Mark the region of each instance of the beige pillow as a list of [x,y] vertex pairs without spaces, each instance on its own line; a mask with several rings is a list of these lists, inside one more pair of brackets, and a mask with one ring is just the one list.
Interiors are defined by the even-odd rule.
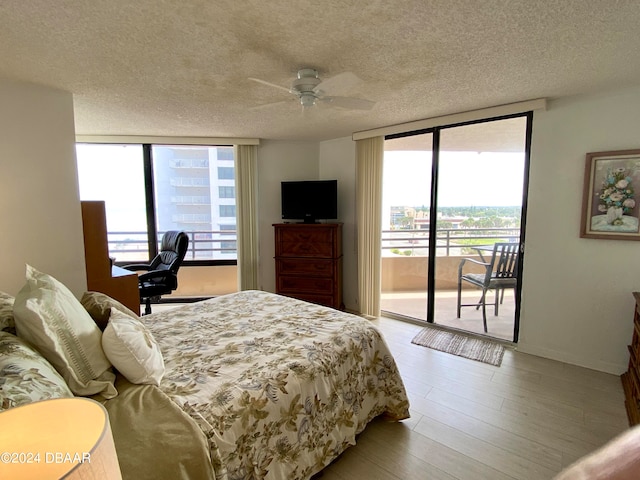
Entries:
[[102,335],[102,345],[105,353],[113,365],[126,379],[135,384],[146,384],[159,385],[165,371],[164,362],[159,346],[151,333],[139,319],[124,314],[116,309],[112,309],[109,321]]
[[106,328],[112,308],[132,317],[139,318],[137,314],[132,311],[121,303],[106,294],[98,292],[89,291],[84,293],[80,301],[83,306],[84,307],[100,329],[102,332]]
[[6,330],[13,333],[15,328],[13,312],[14,297],[4,292],[0,292],[0,331]]
[[101,347],[101,332],[82,305],[65,286],[54,278],[37,270],[27,265],[27,282],[16,296],[14,306],[14,318],[18,335],[32,345],[56,368],[75,395],[101,394],[104,398],[112,398],[118,394],[114,386],[115,375],[109,370],[111,366]]
[[0,332],[0,411],[37,401],[56,398],[73,397],[72,393],[61,376],[48,361],[21,339],[7,332]]

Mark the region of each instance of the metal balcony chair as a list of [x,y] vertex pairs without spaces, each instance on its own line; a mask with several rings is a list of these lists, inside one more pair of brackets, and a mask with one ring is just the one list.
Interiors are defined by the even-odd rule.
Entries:
[[151,314],[151,301],[159,299],[162,295],[169,294],[178,287],[177,272],[186,254],[189,242],[188,234],[181,231],[167,231],[162,237],[160,253],[148,264],[136,264],[126,265],[122,268],[134,271],[145,271],[138,274],[140,299],[145,305],[145,315]]
[[[486,305],[494,305],[494,314],[498,316],[499,304],[503,301],[505,289],[510,288],[515,289],[517,284],[517,268],[519,248],[519,243],[496,243],[493,247],[491,260],[484,262],[469,258],[462,259],[458,268],[457,295],[457,318],[461,318],[461,307],[474,306],[478,309],[482,306],[483,321],[485,334],[487,330]],[[481,298],[477,303],[469,304],[461,304],[462,284],[463,282],[468,282],[482,290]],[[484,273],[463,273],[466,262],[484,267]],[[495,299],[493,303],[487,303],[487,294],[489,290],[495,290]]]

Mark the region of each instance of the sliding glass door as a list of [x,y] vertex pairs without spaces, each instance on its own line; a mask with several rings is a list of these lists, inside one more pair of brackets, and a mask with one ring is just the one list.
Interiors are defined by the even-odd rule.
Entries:
[[382,212],[382,290],[381,303],[382,309],[406,316],[426,321],[428,292],[429,224],[429,214],[431,202],[431,182],[433,134],[424,134],[385,140]]
[[[519,281],[523,264],[526,194],[531,114],[436,128],[427,131],[388,138],[385,143],[384,178],[382,273],[383,277],[381,303],[383,311],[396,315],[511,341],[517,341],[519,309]],[[509,244],[506,249],[513,253],[508,272],[496,273],[504,262],[492,252],[502,244]]]

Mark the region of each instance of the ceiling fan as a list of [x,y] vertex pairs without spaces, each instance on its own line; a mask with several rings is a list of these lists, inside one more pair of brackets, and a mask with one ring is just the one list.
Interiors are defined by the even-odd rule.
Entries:
[[320,79],[317,70],[310,68],[303,68],[298,71],[296,77],[289,88],[268,82],[257,78],[249,77],[250,80],[285,91],[292,95],[296,96],[303,108],[313,107],[318,102],[324,102],[331,105],[348,109],[365,110],[370,110],[376,102],[360,98],[331,95],[331,92],[346,91],[362,82],[356,75],[350,72],[344,72],[336,75],[325,80]]

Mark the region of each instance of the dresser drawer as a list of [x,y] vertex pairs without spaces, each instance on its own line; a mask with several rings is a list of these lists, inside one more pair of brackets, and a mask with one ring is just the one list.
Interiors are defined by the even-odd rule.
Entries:
[[305,293],[290,293],[278,292],[287,296],[301,300],[313,303],[327,306],[335,308],[339,308],[342,306],[336,300],[334,296],[328,295]]
[[278,277],[277,293],[315,292],[322,293],[332,292],[334,286],[334,282],[332,278],[316,277],[294,276],[282,275]]
[[319,257],[330,258],[334,257],[335,253],[333,244],[329,243],[312,242],[308,243],[298,242],[282,242],[276,246],[277,255],[280,256],[303,257],[311,257],[315,258]]
[[295,226],[295,228],[282,229],[279,231],[280,241],[284,243],[306,243],[310,242],[319,243],[326,243],[331,244],[333,241],[333,229],[330,228]]
[[277,225],[275,232],[275,252],[277,258],[281,256],[337,258],[341,255],[341,230],[339,225],[331,224],[319,224],[308,226],[297,224],[291,225]]
[[332,260],[293,258],[281,258],[276,260],[276,268],[278,275],[311,275],[317,277],[332,277],[336,270],[335,266],[336,262]]

